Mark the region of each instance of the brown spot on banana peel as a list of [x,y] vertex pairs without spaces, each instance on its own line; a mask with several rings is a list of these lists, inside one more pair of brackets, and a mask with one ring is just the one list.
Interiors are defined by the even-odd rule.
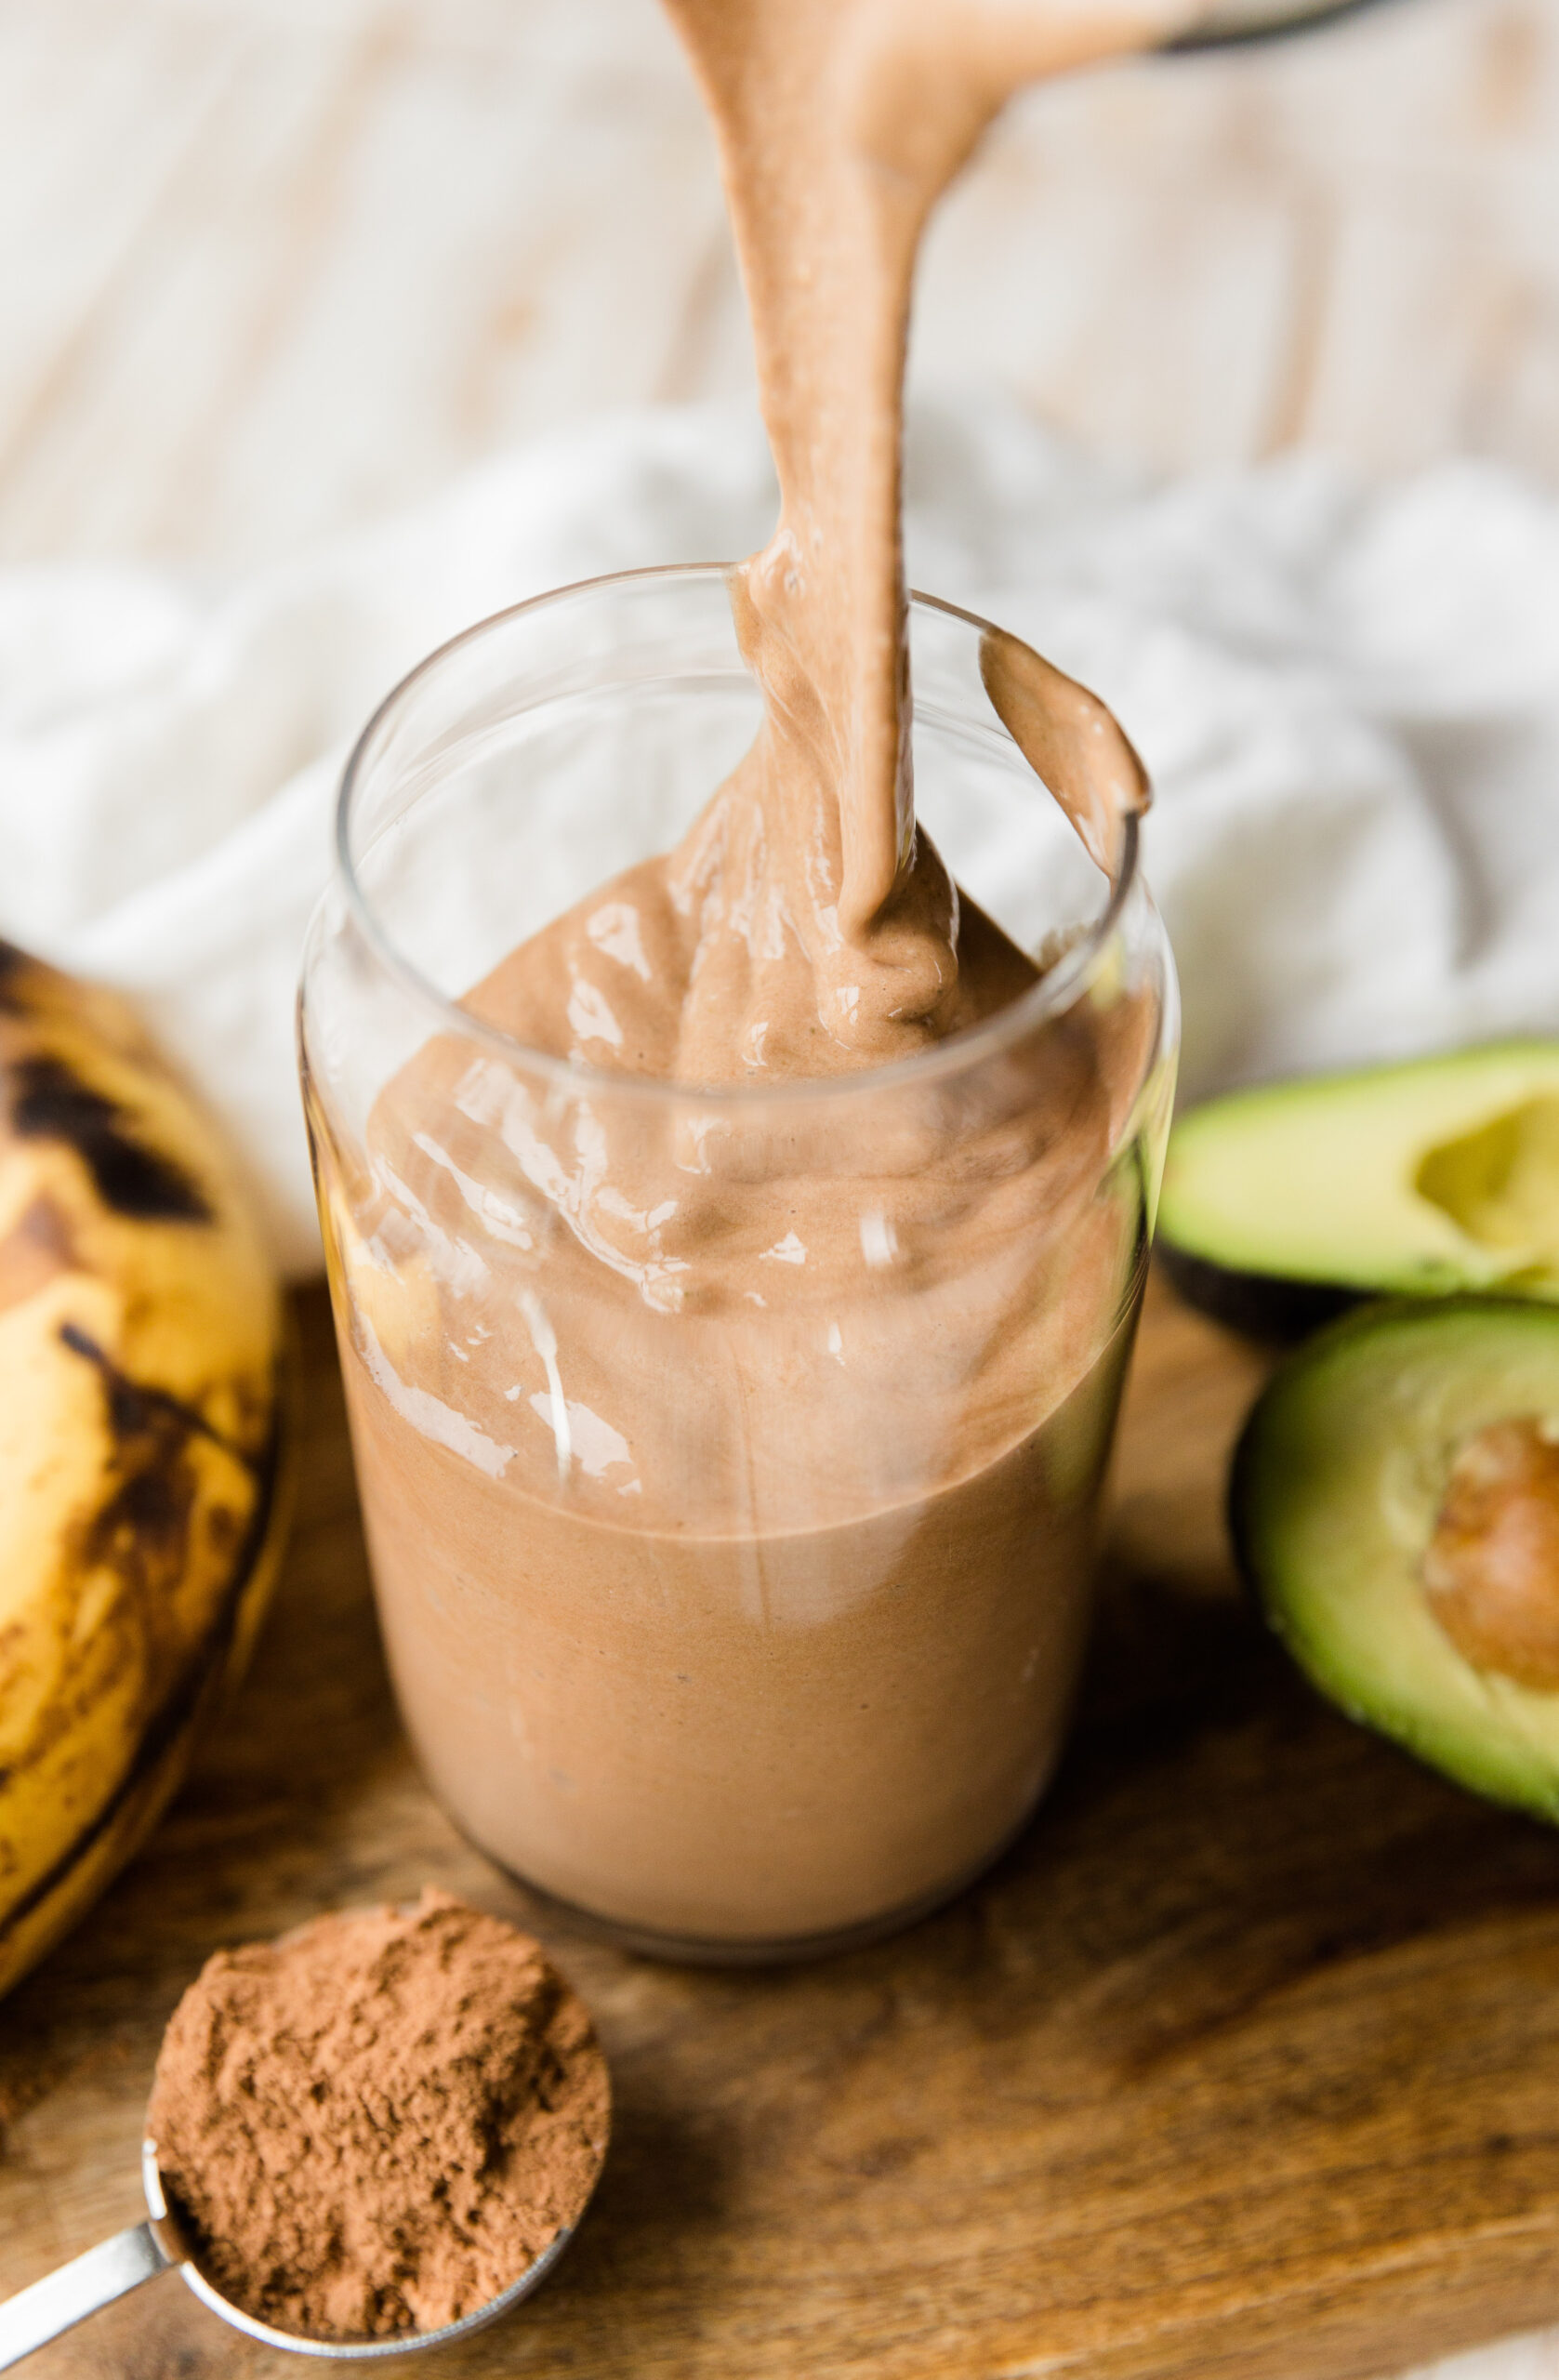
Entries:
[[150,1428],[120,1439],[115,1457],[123,1474],[117,1487],[80,1534],[79,1557],[82,1572],[112,1571],[132,1593],[149,1634],[155,1634],[162,1605],[175,1593],[188,1558],[192,1520],[199,1485],[186,1451],[191,1432],[166,1413],[152,1413]]
[[[114,1581],[105,1606],[129,1620],[134,1661],[147,1660],[146,1686],[152,1702],[182,1655],[173,1617],[190,1563],[192,1525],[199,1506],[210,1554],[221,1564],[223,1532],[210,1534],[209,1520],[227,1506],[202,1501],[200,1476],[189,1452],[192,1439],[207,1442],[252,1482],[256,1462],[207,1426],[199,1411],[161,1390],[147,1389],[125,1375],[79,1325],[67,1322],[56,1333],[62,1346],[94,1364],[101,1392],[110,1450],[102,1497],[74,1520],[60,1548],[64,1573],[80,1581]],[[68,1694],[46,1707],[33,1733],[23,1767],[44,1759],[80,1725],[80,1711]],[[250,1508],[250,1490],[239,1486],[240,1514],[227,1514],[227,1554]]]
[[1421,1569],[1431,1610],[1445,1633],[1471,1665],[1539,1691],[1559,1691],[1559,1448],[1536,1416],[1499,1421],[1472,1435],[1457,1452]]
[[61,1343],[97,1367],[104,1385],[110,1426],[116,1438],[130,1437],[154,1427],[159,1415],[210,1440],[252,1472],[257,1470],[258,1458],[227,1435],[216,1429],[197,1408],[164,1390],[135,1381],[124,1372],[87,1330],[73,1321],[60,1325],[59,1335]]
[[[246,1459],[257,1481],[256,1501],[224,1589],[198,1646],[139,1734],[135,1756],[115,1787],[56,1859],[0,1915],[0,1964],[15,1930],[43,1907],[108,1832],[174,1751],[227,1670],[248,1589],[268,1551],[284,1490],[285,1426],[289,1405],[288,1368],[279,1361],[273,1386],[271,1428],[258,1456]],[[161,1799],[153,1799],[141,1822],[148,1827],[161,1809]],[[149,1390],[140,1394],[154,1400],[163,1393]]]
[[81,1079],[57,1055],[40,1054],[13,1063],[10,1116],[12,1130],[20,1140],[60,1142],[73,1148],[88,1170],[99,1198],[110,1210],[133,1221],[210,1223],[214,1217],[205,1197],[183,1168],[161,1152],[147,1146],[127,1131],[122,1109]]

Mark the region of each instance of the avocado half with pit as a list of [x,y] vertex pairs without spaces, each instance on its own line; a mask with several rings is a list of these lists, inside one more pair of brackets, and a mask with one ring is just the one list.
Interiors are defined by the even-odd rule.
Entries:
[[1559,1824],[1559,1308],[1500,1299],[1460,1298],[1367,1305],[1321,1332],[1282,1366],[1256,1405],[1236,1451],[1231,1485],[1231,1520],[1237,1557],[1274,1629],[1315,1686],[1347,1712],[1475,1792]]
[[1167,1271],[1191,1302],[1256,1336],[1291,1337],[1324,1321],[1366,1292],[1420,1296],[1496,1289],[1506,1295],[1559,1300],[1559,1042],[1528,1040],[1481,1047],[1438,1057],[1245,1090],[1209,1102],[1178,1120],[1169,1141],[1158,1221],[1158,1244]]

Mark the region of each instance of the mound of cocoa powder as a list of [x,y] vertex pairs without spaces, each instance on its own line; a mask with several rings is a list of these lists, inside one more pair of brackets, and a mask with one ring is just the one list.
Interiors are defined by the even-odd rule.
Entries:
[[321,1919],[279,1940],[213,1956],[177,2007],[160,2053],[147,2120],[170,2204],[201,2268],[231,2303],[281,2329],[332,2339],[432,2329],[478,2308],[517,2278],[559,2232],[578,2219],[603,2157],[611,2114],[607,2070],[585,2008],[530,1937],[431,1889],[410,1913],[388,1909]]

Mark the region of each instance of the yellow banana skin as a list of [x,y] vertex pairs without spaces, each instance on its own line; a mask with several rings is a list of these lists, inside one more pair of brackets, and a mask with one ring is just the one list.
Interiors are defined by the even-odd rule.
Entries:
[[279,1562],[287,1505],[291,1367],[281,1297],[247,1195],[220,1134],[157,1055],[127,1006],[0,943],[0,1993],[9,1989],[78,1919],[143,1840],[182,1777],[194,1736],[246,1659]]

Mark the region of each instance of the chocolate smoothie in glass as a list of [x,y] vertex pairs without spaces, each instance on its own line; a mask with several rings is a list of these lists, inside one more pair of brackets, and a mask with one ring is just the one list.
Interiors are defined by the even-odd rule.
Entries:
[[903,1921],[974,1875],[1026,1818],[1055,1765],[1082,1648],[1101,1483],[1138,1298],[1172,1079],[1176,1012],[1169,954],[1136,866],[1142,770],[1104,707],[1000,630],[905,595],[899,542],[901,389],[913,257],[929,207],[1018,81],[1163,35],[1190,11],[1010,0],[671,0],[717,124],[783,503],[765,551],[734,570],[646,574],[563,592],[477,628],[414,672],[364,733],[342,795],[339,869],[306,958],[302,1050],[331,1276],[379,1607],[402,1708],[434,1789],[472,1838],[515,1873],[650,1948],[739,1958],[829,1946]]

